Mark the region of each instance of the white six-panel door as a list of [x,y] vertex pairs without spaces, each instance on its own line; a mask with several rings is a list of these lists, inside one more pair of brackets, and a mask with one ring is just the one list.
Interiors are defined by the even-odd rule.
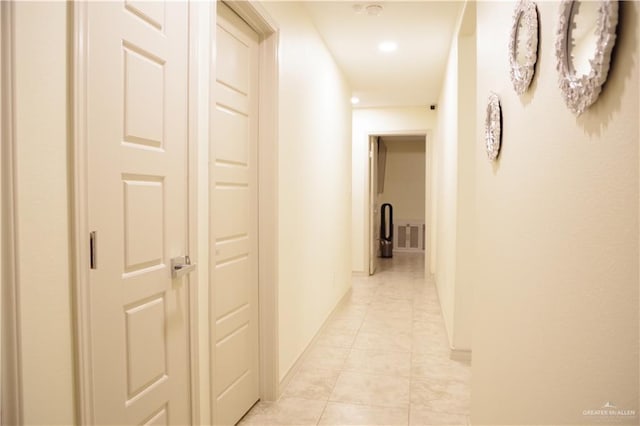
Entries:
[[213,123],[213,135],[212,154],[214,165],[212,172],[212,195],[211,199],[213,259],[211,305],[213,313],[212,346],[214,365],[212,369],[214,424],[235,424],[258,399],[258,264],[257,143],[258,35],[223,3],[219,2],[216,35],[216,73],[215,94],[216,102]]
[[186,2],[109,1],[87,3],[87,47],[86,123],[88,158],[88,223],[91,231],[95,231],[95,264],[90,273],[91,366],[93,371],[91,394],[95,422],[101,424],[190,424],[189,292],[187,278],[171,279],[170,258],[186,255],[187,217],[187,141],[188,15]]

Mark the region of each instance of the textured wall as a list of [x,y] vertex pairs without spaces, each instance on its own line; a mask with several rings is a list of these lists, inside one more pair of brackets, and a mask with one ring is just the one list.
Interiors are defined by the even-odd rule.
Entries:
[[[528,92],[519,97],[512,89],[508,71],[507,47],[514,3],[478,2],[478,123],[482,123],[488,91],[493,90],[501,96],[503,115],[503,148],[497,163],[490,164],[482,148],[476,152],[477,227],[476,249],[478,264],[475,290],[472,424],[588,424],[596,421],[583,415],[584,410],[597,409],[610,402],[624,409],[638,409],[638,144],[639,76],[638,23],[640,3],[622,1],[618,37],[609,78],[597,103],[578,118],[567,109],[558,88],[554,49],[559,3],[539,1],[540,41],[536,74]],[[482,131],[477,132],[477,146],[483,145]],[[637,424],[638,416],[626,423]]]

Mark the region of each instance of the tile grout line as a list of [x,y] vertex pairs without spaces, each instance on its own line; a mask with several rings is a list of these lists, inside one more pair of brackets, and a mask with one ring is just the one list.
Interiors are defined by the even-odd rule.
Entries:
[[316,423],[316,426],[319,425],[330,401],[337,384],[342,374],[345,370],[344,368],[349,357],[353,349],[353,346],[363,324],[369,309],[369,305],[367,304],[367,308],[365,308],[365,312],[352,341],[348,349],[347,355],[343,361],[336,380],[333,384],[328,396],[325,402],[324,406]]
[[411,405],[412,399],[413,377],[413,358],[415,341],[414,338],[414,333],[415,307],[415,288],[412,284],[412,300],[411,330],[411,349],[410,353],[409,390],[409,397],[407,415],[407,425],[409,426],[411,423]]

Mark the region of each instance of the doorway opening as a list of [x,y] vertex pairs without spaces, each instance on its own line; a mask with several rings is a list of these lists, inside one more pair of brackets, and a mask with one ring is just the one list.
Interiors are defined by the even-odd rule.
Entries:
[[[431,184],[430,159],[426,133],[388,133],[369,136],[369,259],[369,275],[373,275],[386,258],[400,252],[411,252],[424,255],[429,245],[427,215],[430,210],[430,190]],[[392,206],[385,208],[385,223],[382,222],[382,206],[387,204]],[[388,250],[388,243],[387,238],[392,243],[392,249]],[[380,248],[385,244],[384,254]]]

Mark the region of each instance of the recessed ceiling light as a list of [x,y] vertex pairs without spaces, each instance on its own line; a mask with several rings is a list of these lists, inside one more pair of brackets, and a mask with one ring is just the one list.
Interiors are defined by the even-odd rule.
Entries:
[[354,96],[350,98],[352,99],[350,100],[353,105],[358,104],[360,101],[361,100],[357,97]]
[[382,52],[392,52],[396,50],[397,50],[397,43],[390,41],[387,41],[383,42],[378,45],[378,49]]

